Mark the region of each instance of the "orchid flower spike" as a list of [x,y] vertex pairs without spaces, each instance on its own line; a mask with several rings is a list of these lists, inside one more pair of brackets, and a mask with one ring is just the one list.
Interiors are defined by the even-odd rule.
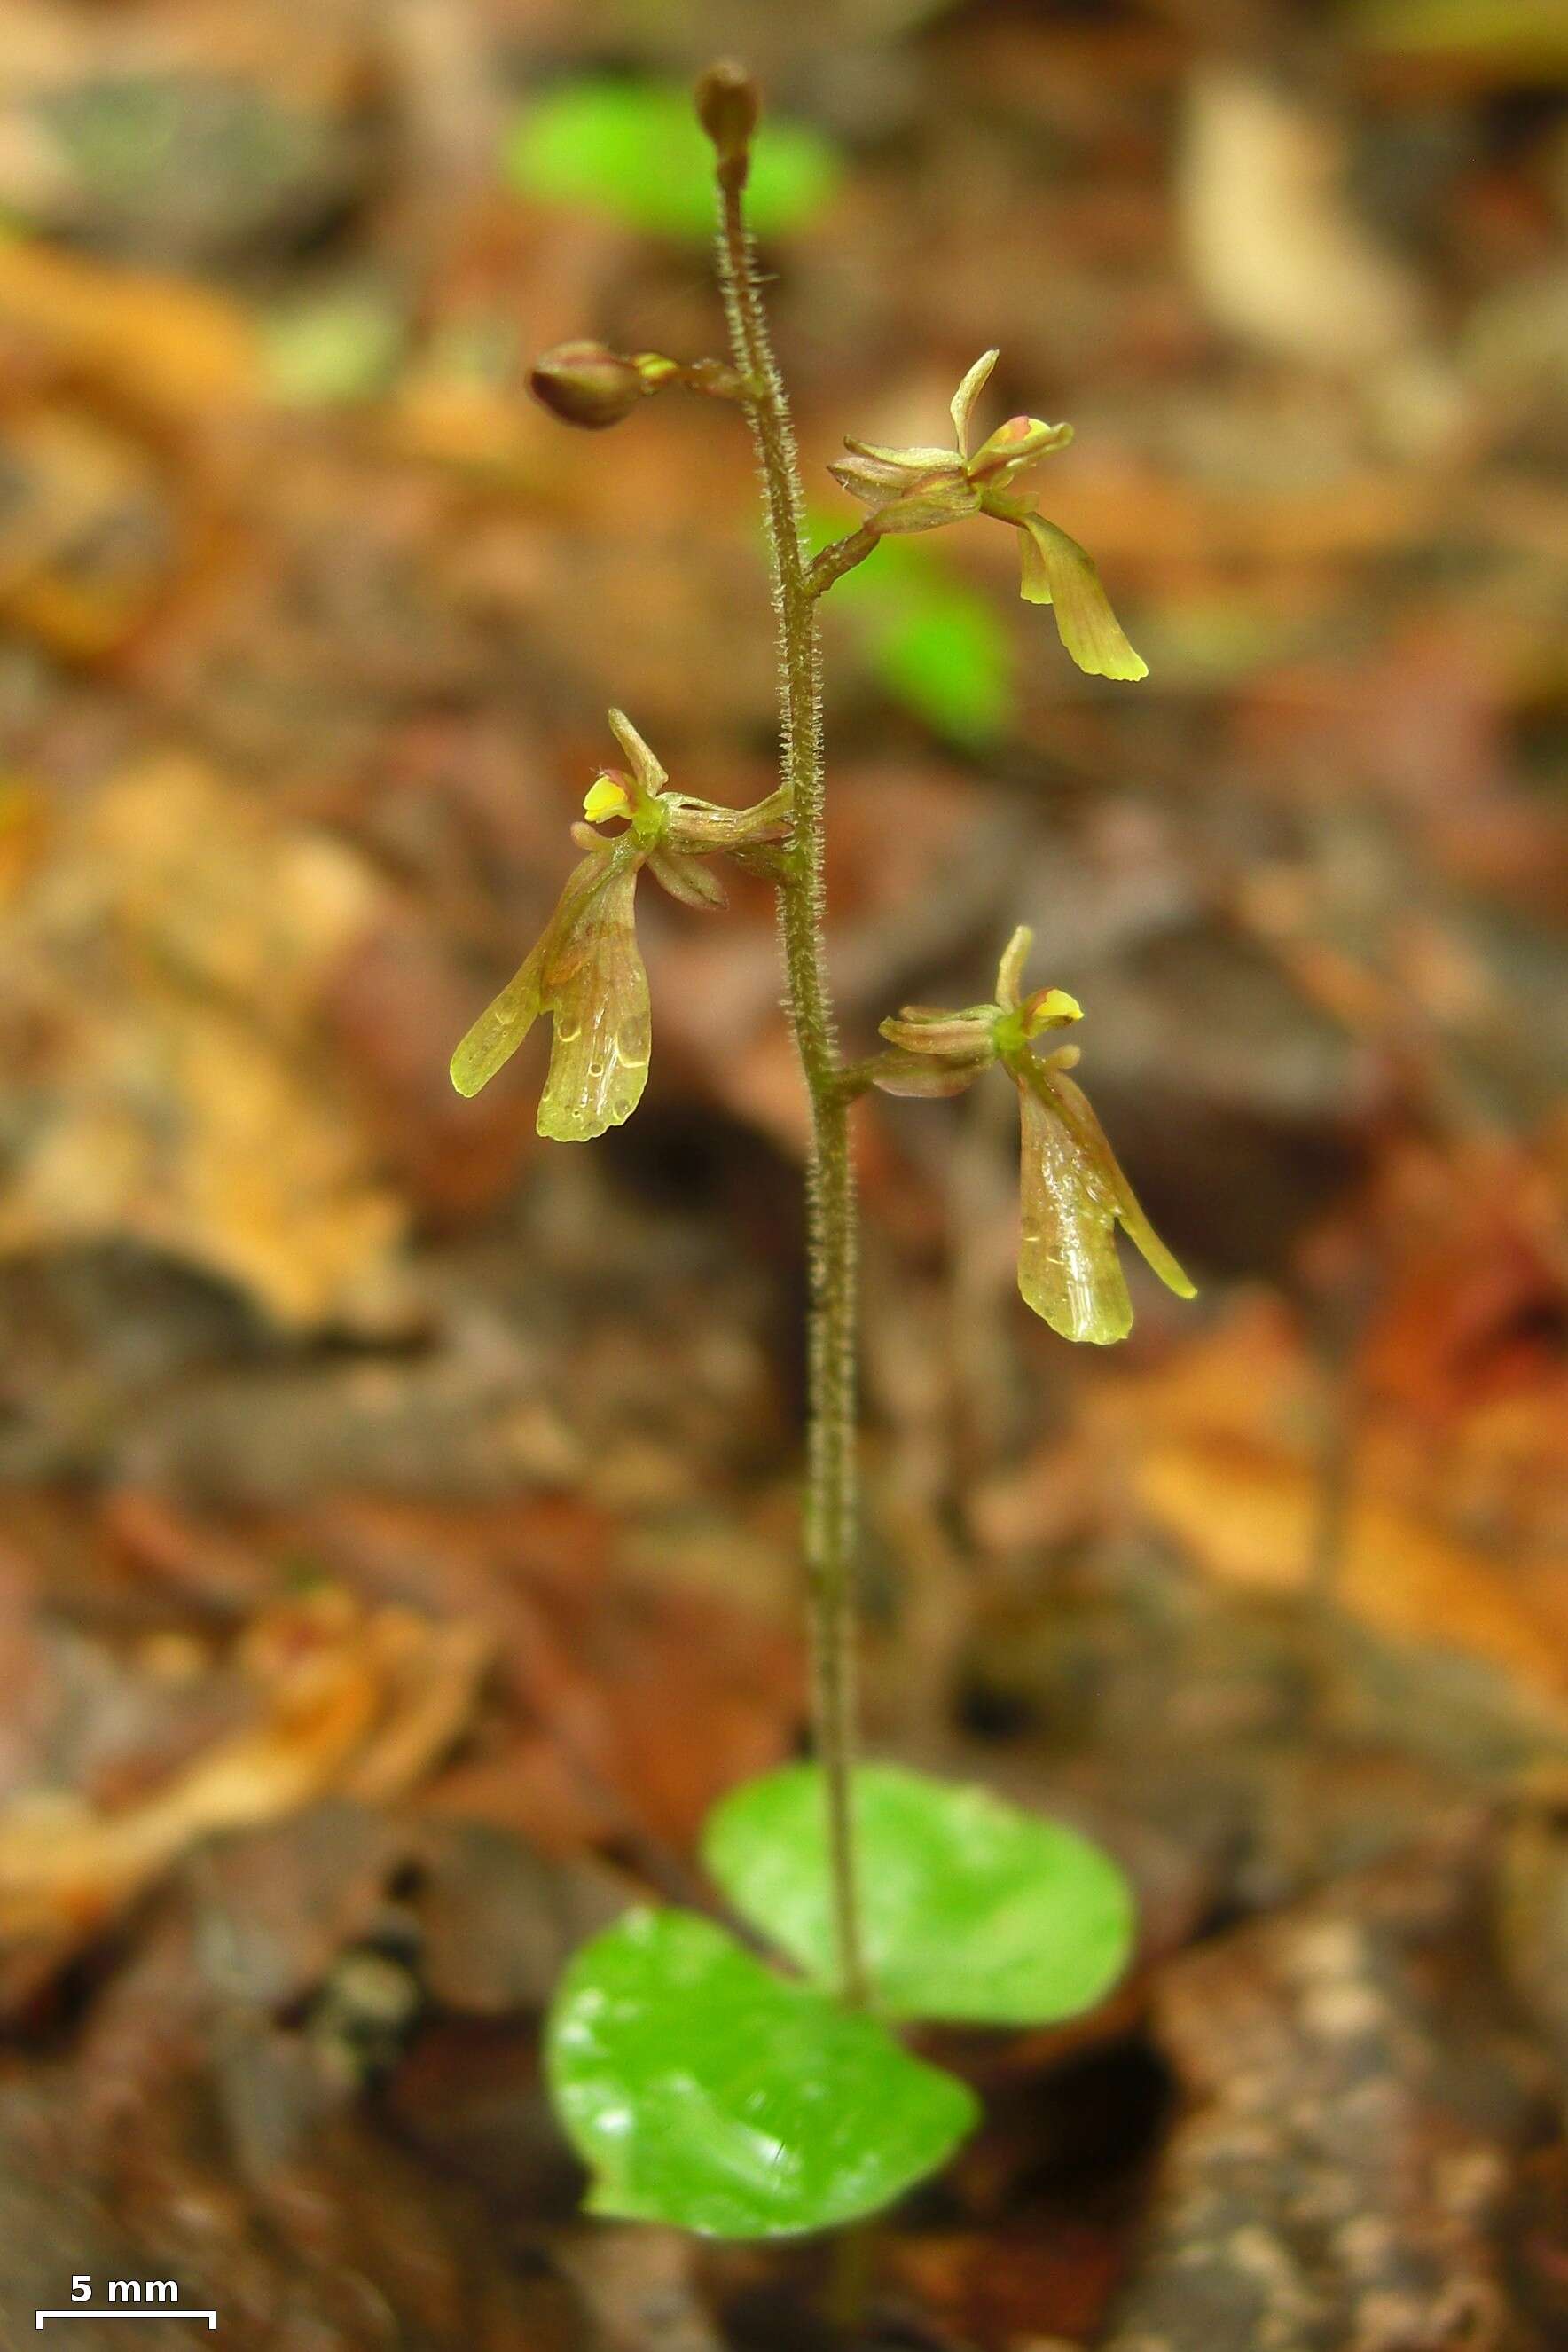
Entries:
[[1038,514],[1031,499],[1039,461],[1072,441],[1073,427],[1024,415],[1010,417],[970,455],[970,428],[973,407],[1000,354],[994,349],[983,354],[967,372],[951,404],[955,437],[954,447],[916,446],[900,449],[846,439],[850,457],[829,468],[834,479],[868,508],[868,527],[879,535],[925,530],[984,512],[1020,530],[1021,594],[1026,601],[1053,606],[1061,643],[1081,671],[1131,681],[1147,676],[1147,666],[1131,646],[1115,617],[1091,557],[1074,539]]
[[[644,866],[668,892],[689,905],[705,908],[724,903],[723,887],[703,861],[718,850],[742,851],[784,831],[784,802],[781,793],[749,809],[725,808],[669,790],[668,773],[625,713],[612,709],[608,723],[628,762],[625,769],[604,769],[590,787],[573,838],[586,854],[570,875],[543,932],[515,976],[474,1023],[453,1054],[449,1073],[458,1093],[472,1097],[503,1067],[543,1012],[553,1018],[553,1040],[548,1077],[536,1120],[540,1135],[558,1140],[591,1140],[629,1118],[646,1087],[651,1044],[649,989],[635,931],[635,886]],[[606,838],[595,828],[625,819],[625,829]]]
[[1133,1310],[1114,1239],[1119,1223],[1161,1280],[1180,1297],[1194,1297],[1194,1286],[1151,1226],[1088,1100],[1069,1073],[1079,1058],[1076,1046],[1061,1046],[1043,1055],[1033,1050],[1037,1037],[1082,1018],[1077,1000],[1058,988],[1022,995],[1022,975],[1033,936],[1024,926],[1014,932],[999,965],[994,1002],[952,1013],[912,1005],[880,1025],[893,1050],[872,1066],[873,1083],[892,1095],[958,1093],[994,1064],[1001,1064],[1018,1088],[1021,1115],[1021,1231],[1017,1282],[1026,1303],[1065,1339],[1100,1343],[1120,1340],[1131,1328]]

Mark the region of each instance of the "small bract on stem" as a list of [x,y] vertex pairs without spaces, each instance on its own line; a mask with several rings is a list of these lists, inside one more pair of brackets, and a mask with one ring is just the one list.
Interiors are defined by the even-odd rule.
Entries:
[[698,82],[695,109],[713,148],[729,359],[686,362],[579,341],[556,346],[534,365],[535,394],[564,424],[607,430],[662,390],[679,384],[742,407],[760,461],[777,631],[781,765],[778,789],[751,808],[727,808],[682,793],[624,712],[608,719],[626,761],[592,780],[574,836],[582,854],[536,946],[453,1055],[453,1083],[469,1096],[492,1078],[543,1013],[555,1031],[538,1128],[558,1140],[589,1140],[628,1118],[646,1087],[652,1038],[648,987],[634,929],[641,875],[698,910],[725,903],[714,860],[726,856],[775,886],[786,976],[786,1009],[808,1101],[808,1417],[803,1538],[812,1643],[815,1760],[734,1791],[710,1822],[704,1856],[735,1907],[805,1969],[808,1982],[784,1981],[709,1923],[680,1913],[635,1912],[579,1955],[552,2009],[546,2051],[559,2112],[594,2172],[593,2206],[741,2237],[787,2234],[871,2212],[946,2158],[974,2116],[967,2090],[901,2052],[877,2014],[1010,2024],[1057,2019],[1093,2003],[1127,1963],[1132,1902],[1116,1865],[1084,1840],[985,1795],[857,1759],[857,1225],[849,1113],[868,1089],[921,1097],[956,1094],[994,1066],[1017,1087],[1023,1125],[1020,1289],[1027,1305],[1069,1339],[1109,1342],[1130,1328],[1132,1307],[1115,1247],[1120,1224],[1164,1283],[1185,1297],[1193,1286],[1152,1230],[1070,1069],[1077,1049],[1037,1050],[1037,1041],[1082,1016],[1060,987],[1022,992],[1030,932],[1018,929],[1003,954],[992,1001],[955,1012],[910,1005],[881,1024],[884,1052],[842,1062],[825,945],[825,787],[818,603],[888,537],[988,516],[1019,531],[1022,596],[1053,606],[1060,642],[1082,671],[1122,680],[1145,676],[1084,550],[1034,508],[1037,468],[1071,440],[1071,427],[1018,415],[971,448],[973,415],[999,354],[977,359],[952,400],[953,446],[892,448],[852,438],[834,478],[868,509],[861,524],[812,559],[790,407],[773,351],[744,203],[761,100],[744,68],[724,62]]

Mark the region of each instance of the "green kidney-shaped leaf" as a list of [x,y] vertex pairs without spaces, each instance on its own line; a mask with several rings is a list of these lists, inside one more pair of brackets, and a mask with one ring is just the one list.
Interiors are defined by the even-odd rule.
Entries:
[[[689,88],[660,82],[594,79],[567,83],[542,96],[515,119],[508,138],[505,161],[512,184],[526,194],[600,212],[637,229],[679,239],[707,238],[714,226],[713,151],[696,121]],[[781,236],[806,223],[826,205],[837,184],[839,164],[834,150],[820,135],[803,124],[764,119],[756,139],[748,186],[748,208],[752,228],[762,237]]]
[[[1134,1904],[1123,1874],[1096,1845],[1067,1827],[1026,1812],[976,1787],[939,1781],[901,1768],[878,1764],[856,1770],[852,1798],[858,1852],[862,1940],[877,2007],[889,2015],[954,2022],[1024,2025],[1058,2021],[1087,2010],[1107,1992],[1127,1965],[1133,1944]],[[710,1818],[703,1840],[707,1865],[739,1910],[821,1981],[832,1981],[834,1956],[822,1775],[815,1765],[797,1765],[747,1783],[723,1801]]]
[[942,2164],[976,2121],[976,2104],[963,2084],[909,2055],[874,2019],[845,2011],[816,1989],[774,1974],[708,1920],[679,1910],[633,1910],[578,1953],[559,1987],[546,2027],[546,2063],[552,2096],[568,2136],[594,2175],[588,2209],[603,2214],[662,2221],[720,2238],[761,2239],[819,2231],[879,2210]]

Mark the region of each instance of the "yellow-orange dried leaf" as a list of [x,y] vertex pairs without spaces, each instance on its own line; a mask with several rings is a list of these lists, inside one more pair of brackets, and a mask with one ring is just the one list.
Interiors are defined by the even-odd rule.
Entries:
[[172,415],[209,417],[255,406],[262,379],[258,347],[252,325],[239,306],[185,279],[108,267],[50,246],[18,238],[0,238],[0,328],[21,331],[77,369],[112,380],[139,404],[151,403]]
[[384,1181],[374,1141],[323,1055],[317,1013],[332,973],[377,919],[381,887],[354,852],[310,828],[282,824],[266,805],[193,760],[168,754],[139,762],[58,825],[10,906],[0,945],[0,984],[12,1013],[39,1042],[26,1070],[26,1115],[0,1192],[0,1256],[127,1237],[236,1284],[278,1321],[298,1327],[328,1320],[374,1327],[394,1311],[405,1206]]
[[203,1836],[279,1819],[333,1790],[375,1802],[404,1795],[438,1762],[468,1721],[489,1650],[485,1635],[468,1623],[435,1625],[398,1608],[368,1611],[345,1592],[330,1590],[269,1612],[249,1629],[239,1655],[258,1692],[255,1719],[241,1731],[216,1742],[143,1801],[117,1811],[100,1811],[69,1793],[18,1799],[0,1814],[0,1938],[71,1939],[97,1929]]

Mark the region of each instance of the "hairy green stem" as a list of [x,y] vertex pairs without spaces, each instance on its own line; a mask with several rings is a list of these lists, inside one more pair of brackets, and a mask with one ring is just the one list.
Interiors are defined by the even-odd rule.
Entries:
[[790,1022],[809,1098],[811,1127],[807,1177],[810,1300],[807,1475],[804,1533],[813,1649],[814,1730],[825,1780],[837,1964],[840,1995],[851,2006],[864,2005],[868,1991],[862,1952],[850,1788],[858,1739],[855,1559],[858,1511],[856,1435],[857,1234],[854,1178],[824,940],[824,786],[820,652],[805,535],[803,490],[787,401],[773,353],[743,210],[744,162],[720,164],[720,271],[733,352],[763,476],[778,633],[783,779],[789,796],[792,832],[778,890]]

